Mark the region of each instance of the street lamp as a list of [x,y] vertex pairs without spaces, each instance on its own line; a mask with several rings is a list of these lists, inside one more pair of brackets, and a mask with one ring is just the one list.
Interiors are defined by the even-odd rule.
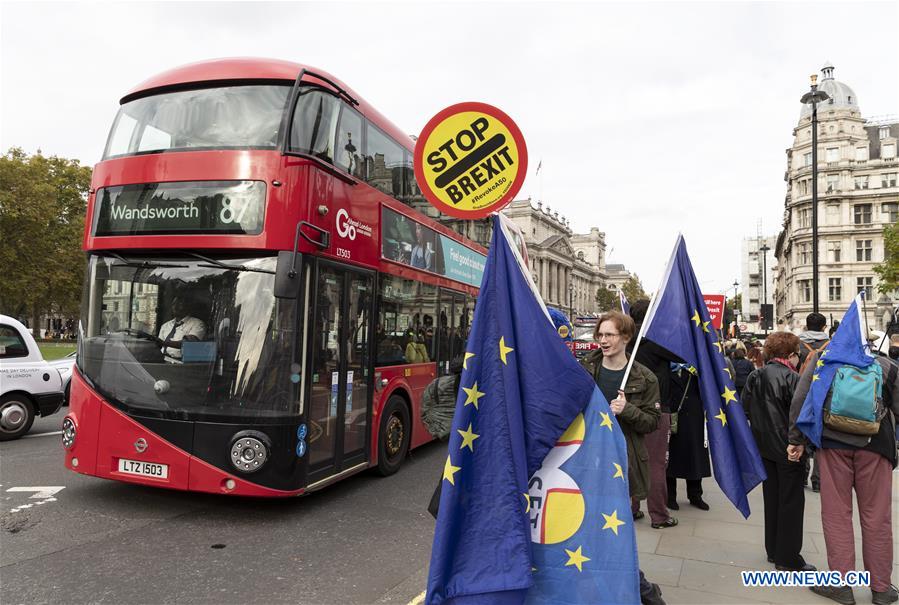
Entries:
[[768,317],[764,313],[767,307],[767,275],[766,262],[767,252],[771,249],[766,242],[759,248],[759,251],[762,255],[762,302],[760,306],[760,316],[763,317],[764,333],[766,337],[768,333]]
[[813,73],[810,77],[811,82],[810,91],[801,96],[801,103],[812,105],[811,129],[812,133],[812,258],[813,274],[812,278],[813,284],[813,310],[816,314],[819,310],[818,261],[818,223],[817,214],[818,208],[817,189],[818,181],[817,142],[817,104],[827,101],[830,97],[826,92],[818,90],[817,81],[817,75]]
[[738,335],[739,331],[737,316],[737,310],[736,301],[737,291],[739,284],[736,278],[733,284],[734,290],[734,295],[732,299],[733,303],[733,311],[732,316],[734,324],[734,334],[735,338]]

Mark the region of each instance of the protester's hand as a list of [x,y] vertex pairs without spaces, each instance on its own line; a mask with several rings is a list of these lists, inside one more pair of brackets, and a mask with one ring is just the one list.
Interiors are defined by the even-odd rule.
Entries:
[[804,453],[804,445],[793,445],[791,444],[787,446],[787,455],[788,459],[792,462],[799,462],[801,458]]
[[618,393],[618,397],[610,402],[610,408],[612,412],[616,415],[620,414],[623,410],[627,404],[627,400],[623,391],[619,389]]

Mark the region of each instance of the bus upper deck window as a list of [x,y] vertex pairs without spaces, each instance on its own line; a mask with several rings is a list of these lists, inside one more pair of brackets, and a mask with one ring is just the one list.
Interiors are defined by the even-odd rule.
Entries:
[[302,93],[297,103],[294,115],[290,141],[291,150],[310,154],[328,163],[334,163],[334,143],[336,136],[337,120],[340,108],[340,103],[334,96],[315,90],[306,89]]

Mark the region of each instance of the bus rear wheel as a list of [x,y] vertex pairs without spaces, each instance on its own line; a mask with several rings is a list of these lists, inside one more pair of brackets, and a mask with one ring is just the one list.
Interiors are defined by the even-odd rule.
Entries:
[[378,443],[378,472],[383,476],[388,476],[397,472],[402,464],[408,451],[411,435],[411,425],[409,412],[404,400],[399,395],[393,395],[388,400],[381,417]]
[[5,441],[18,439],[29,431],[35,419],[35,407],[30,398],[20,393],[14,393],[0,397],[0,441]]

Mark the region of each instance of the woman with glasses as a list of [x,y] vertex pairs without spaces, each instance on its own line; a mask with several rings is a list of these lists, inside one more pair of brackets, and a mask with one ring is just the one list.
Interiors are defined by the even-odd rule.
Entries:
[[[639,501],[647,497],[650,480],[648,461],[649,457],[644,442],[644,436],[656,429],[660,416],[660,398],[657,377],[641,363],[634,363],[624,389],[620,389],[628,362],[626,347],[635,334],[635,325],[631,317],[616,311],[603,314],[599,319],[593,335],[600,347],[585,358],[584,364],[609,402],[612,412],[616,415],[626,439],[628,454],[629,486],[635,510],[639,510]],[[641,511],[636,518],[644,516]]]
[[[623,391],[621,387],[628,363],[626,347],[635,334],[635,324],[632,318],[617,311],[602,314],[592,335],[600,347],[584,358],[583,364],[593,377],[617,418],[625,438],[628,455],[628,481],[632,503],[632,512],[636,511],[635,520],[645,516],[639,509],[639,501],[647,498],[650,485],[649,455],[643,437],[657,429],[660,417],[660,398],[658,380],[652,372],[640,363],[634,362]],[[663,603],[658,586],[647,581],[641,572],[641,600],[644,604]]]
[[755,439],[765,467],[767,478],[763,483],[765,545],[768,561],[774,563],[778,570],[814,571],[815,567],[807,564],[801,554],[803,535],[805,467],[802,460],[790,461],[786,455],[791,401],[800,379],[797,369],[800,356],[800,339],[790,332],[775,332],[766,338],[764,354],[768,364],[749,375],[742,393],[742,401],[748,414]]

